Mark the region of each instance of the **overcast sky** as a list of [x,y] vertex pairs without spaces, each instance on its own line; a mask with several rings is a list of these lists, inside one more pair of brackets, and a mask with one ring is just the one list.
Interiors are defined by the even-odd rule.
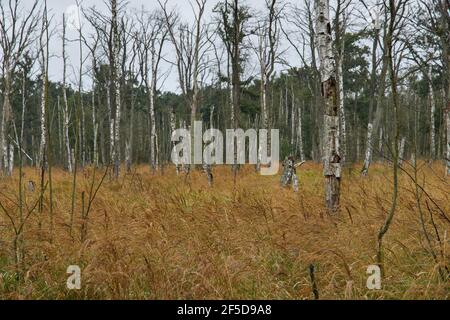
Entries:
[[[62,81],[62,62],[61,55],[62,45],[61,41],[62,25],[62,16],[64,12],[70,18],[76,10],[76,4],[75,0],[48,0],[49,16],[52,16],[52,26],[54,30],[54,34],[51,39],[50,47],[51,57],[49,72],[50,79],[54,81]],[[68,41],[67,46],[67,53],[70,67],[68,67],[68,83],[76,84],[78,78],[79,58],[79,48],[77,43]],[[190,23],[194,17],[193,12],[188,0],[168,0],[168,7],[176,7],[180,13],[183,20]],[[147,10],[157,9],[159,6],[156,0],[128,0],[127,10],[138,10],[143,7]],[[170,74],[164,82],[162,89],[164,91],[178,91],[178,87],[176,70],[173,67]],[[95,6],[100,10],[104,10],[106,8],[103,1],[95,0],[81,0],[81,5],[85,8]],[[264,8],[264,0],[246,0],[246,4],[252,7],[253,10],[260,10]],[[208,0],[205,16],[207,20],[211,18],[212,9],[219,0]],[[70,28],[70,22],[67,31],[67,38],[74,40],[78,38],[78,34],[75,28]],[[170,66],[170,64],[162,65],[163,72],[169,70]],[[89,24],[81,22],[84,26],[85,32],[89,32]],[[170,55],[171,43],[166,44],[168,52],[166,56]],[[25,5],[29,6],[31,2],[24,0]],[[84,56],[88,53],[87,47],[85,48]],[[88,68],[90,63],[88,60],[85,67]],[[85,82],[88,82],[89,78],[87,76]],[[168,57],[169,61],[172,58]]]

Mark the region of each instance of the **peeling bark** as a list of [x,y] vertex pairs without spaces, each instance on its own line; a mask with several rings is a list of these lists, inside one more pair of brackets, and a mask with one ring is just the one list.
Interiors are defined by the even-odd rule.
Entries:
[[346,120],[344,102],[344,98],[343,75],[343,70],[344,48],[342,43],[341,45],[342,47],[340,51],[338,60],[337,69],[338,78],[339,94],[339,106],[340,128],[340,152],[342,160],[342,164],[346,162],[347,149],[347,137]]
[[316,23],[317,41],[317,45],[320,61],[321,89],[325,104],[324,109],[324,160],[325,192],[325,199],[328,210],[335,213],[339,209],[341,174],[341,160],[339,142],[339,108],[337,98],[336,73],[335,61],[333,51],[331,29],[329,17],[329,0],[316,0],[316,13],[317,19]]

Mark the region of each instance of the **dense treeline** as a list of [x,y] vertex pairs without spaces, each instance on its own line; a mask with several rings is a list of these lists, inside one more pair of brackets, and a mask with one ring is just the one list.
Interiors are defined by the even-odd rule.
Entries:
[[[319,150],[315,121],[314,98],[307,87],[309,72],[308,68],[293,68],[282,74],[277,74],[272,81],[270,96],[270,110],[273,127],[281,130],[283,156],[294,153],[299,157],[297,131],[299,107],[302,113],[304,150],[307,159],[321,161],[313,152]],[[365,59],[351,59],[360,53],[368,55],[368,48],[350,41],[356,35],[348,35],[350,40],[347,46],[348,51],[355,50],[355,54],[349,52],[348,62],[344,64],[351,66],[344,74],[346,93],[345,103],[348,116],[349,162],[363,161],[366,139],[370,93],[368,89],[369,80],[369,66]],[[402,107],[401,131],[408,141],[413,141],[413,135],[418,134],[418,157],[430,158],[430,144],[429,89],[425,79],[415,76],[407,78],[407,85],[401,93]],[[30,60],[28,65],[24,63],[18,72],[14,75],[12,101],[15,119],[21,119],[23,77],[25,73],[25,118],[23,150],[29,157],[24,158],[29,165],[37,164],[40,135],[40,107],[42,80],[30,76]],[[133,111],[133,160],[137,163],[149,163],[149,117],[147,96],[145,87],[128,83],[124,88],[124,114],[128,117],[123,120],[122,135],[126,137],[129,133],[131,115]],[[190,117],[190,111],[180,94],[157,91],[156,116],[160,133],[159,142],[162,152],[160,156],[163,163],[170,161],[170,115],[175,110],[177,123],[179,127]],[[224,130],[229,127],[229,95],[226,88],[221,89],[214,85],[207,85],[200,90],[200,118],[208,125],[214,107],[213,119],[215,127]],[[99,162],[104,165],[109,164],[109,128],[107,115],[106,76],[108,65],[102,65],[98,71],[95,88],[97,117],[100,129],[98,138],[99,152]],[[56,163],[61,166],[66,166],[64,155],[62,103],[62,84],[49,81],[49,100],[52,138]],[[259,79],[254,79],[242,88],[241,120],[240,128],[252,128],[259,121],[260,113],[259,103],[260,99]],[[442,155],[446,153],[445,126],[445,102],[443,92],[442,74],[436,69],[433,75],[433,86],[437,96],[437,108],[435,123],[437,137],[437,154]],[[85,164],[93,162],[93,136],[92,113],[86,112],[84,116],[86,141],[77,141],[80,149],[85,148],[86,152]],[[70,131],[71,145],[75,145],[76,117],[79,95],[75,88],[68,87],[67,94],[70,113]],[[383,127],[389,128],[392,119],[389,115],[389,99],[386,99],[386,111]],[[84,91],[81,95],[86,106],[92,103],[92,91]],[[129,105],[132,98],[134,102],[134,111]],[[294,132],[291,125],[293,114],[294,109]],[[384,154],[377,152],[375,156],[380,159]],[[405,158],[413,151],[407,148]],[[17,130],[22,130],[18,120]],[[388,134],[384,139],[390,142]]]

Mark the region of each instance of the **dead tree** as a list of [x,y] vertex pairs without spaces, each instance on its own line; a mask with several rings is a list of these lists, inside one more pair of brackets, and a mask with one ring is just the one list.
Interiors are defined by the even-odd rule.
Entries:
[[[230,114],[231,125],[234,129],[238,128],[240,124],[241,94],[241,77],[243,69],[243,48],[244,41],[248,34],[247,25],[250,15],[248,8],[240,4],[240,0],[227,0],[217,5],[215,10],[218,14],[219,24],[219,34],[227,51],[228,57],[228,81],[230,88],[231,116]],[[235,177],[236,177],[238,167],[236,163],[237,151],[235,150],[233,170]]]
[[38,164],[43,172],[45,170],[48,154],[46,153],[48,145],[47,137],[48,135],[47,121],[48,111],[48,78],[49,56],[49,19],[48,21],[46,2],[45,3],[45,8],[43,13],[41,34],[39,40],[40,63],[42,84],[40,108],[40,140]]
[[290,45],[299,58],[303,66],[311,71],[308,76],[307,87],[313,98],[313,134],[311,134],[311,139],[312,147],[311,156],[313,160],[321,161],[323,147],[323,139],[318,138],[323,136],[323,100],[320,89],[321,85],[320,78],[320,74],[318,66],[316,44],[316,31],[314,27],[314,0],[305,0],[304,6],[290,6],[286,12],[285,19],[286,23],[282,24],[282,31]]
[[162,12],[156,11],[149,13],[143,11],[136,18],[139,29],[136,34],[136,38],[139,64],[141,77],[147,91],[149,115],[150,143],[150,164],[153,171],[157,169],[158,164],[157,143],[157,133],[155,112],[156,94],[158,87],[158,81],[160,77],[159,71],[162,58],[162,52],[168,35],[168,31],[164,17]]
[[203,17],[207,0],[196,0],[197,7],[194,9],[195,21],[192,27],[186,24],[181,23],[178,15],[175,11],[169,12],[167,6],[167,1],[163,4],[159,1],[161,7],[163,11],[169,36],[175,49],[176,59],[176,65],[178,73],[179,82],[182,92],[190,106],[191,118],[191,128],[199,115],[197,114],[199,94],[199,77],[201,70],[204,66],[202,64],[202,60],[207,50],[206,27],[203,23]]
[[4,88],[3,89],[3,104],[2,117],[0,126],[0,166],[4,174],[8,175],[12,175],[12,170],[14,147],[11,136],[14,137],[14,122],[11,99],[13,77],[20,60],[27,49],[35,39],[35,34],[40,18],[38,12],[38,1],[35,1],[28,12],[22,8],[20,0],[9,0],[7,4],[5,0],[0,2],[0,47],[2,54],[0,57],[2,64]]
[[112,150],[112,159],[114,164],[113,169],[114,175],[116,179],[119,177],[120,171],[120,135],[121,113],[121,86],[120,82],[121,74],[121,69],[119,64],[120,58],[120,45],[119,22],[118,13],[117,0],[111,0],[111,11],[112,19],[111,17],[112,39],[112,57],[111,70],[112,82],[114,90],[115,114],[113,130],[114,138],[113,137],[114,144]]
[[106,86],[107,96],[107,105],[109,124],[109,138],[110,144],[109,163],[113,164],[113,174],[115,178],[119,178],[121,159],[121,134],[122,96],[121,92],[123,60],[121,57],[121,33],[124,32],[123,28],[123,24],[120,24],[124,3],[119,0],[110,0],[106,2],[108,9],[108,14],[103,14],[94,7],[84,13],[90,24],[99,32],[101,45],[108,60],[108,85]]
[[69,108],[67,94],[67,87],[66,83],[67,73],[67,67],[66,44],[66,18],[64,13],[63,16],[63,23],[62,44],[62,48],[63,70],[63,81],[62,85],[63,97],[63,132],[65,149],[67,168],[70,173],[72,172],[72,156],[70,144],[69,131]]
[[[386,88],[386,79],[388,68],[388,57],[386,49],[387,39],[387,25],[384,26],[383,45],[382,68],[378,83],[378,90],[377,87],[377,76],[376,72],[377,68],[377,47],[378,47],[381,25],[378,11],[372,11],[371,16],[372,14],[373,39],[372,54],[372,62],[371,83],[370,94],[371,98],[369,102],[369,118],[367,134],[365,158],[363,167],[360,173],[364,176],[367,176],[371,162],[372,162],[374,141],[373,136],[380,130],[380,135],[382,138],[382,129],[380,126],[383,115],[383,105]],[[375,115],[374,115],[375,98],[376,100],[376,108]],[[379,141],[381,150],[382,141],[381,137]]]
[[[261,78],[260,84],[261,108],[261,122],[260,127],[263,129],[269,129],[269,109],[268,111],[269,90],[270,80],[273,74],[278,53],[279,35],[280,34],[279,25],[280,11],[277,6],[277,0],[266,0],[267,17],[265,17],[263,21],[258,22],[257,34],[258,40],[258,47],[256,51],[259,62]],[[257,171],[260,171],[261,155],[261,150],[259,150],[258,155]]]
[[[179,84],[184,98],[190,109],[190,126],[193,137],[194,123],[198,118],[198,111],[200,99],[200,91],[201,87],[200,74],[205,70],[206,66],[205,56],[210,49],[210,42],[208,39],[207,25],[203,22],[207,0],[195,0],[195,7],[193,4],[192,9],[195,17],[192,25],[181,22],[178,14],[174,11],[170,11],[167,7],[167,0],[164,4],[158,0],[160,6],[163,11],[168,33],[175,50],[176,61],[175,63],[178,73]],[[194,159],[195,164],[201,164],[201,159]],[[186,165],[186,172],[189,173],[190,166]]]
[[89,49],[91,56],[92,61],[91,70],[92,83],[91,92],[91,110],[92,130],[93,134],[92,141],[93,139],[92,154],[92,162],[95,167],[98,167],[99,163],[98,141],[99,125],[97,121],[97,110],[96,106],[97,102],[96,98],[97,84],[98,84],[96,79],[98,70],[98,60],[96,56],[100,41],[100,31],[95,29],[95,33],[91,37],[91,41],[89,41],[84,36],[83,39],[84,45]]

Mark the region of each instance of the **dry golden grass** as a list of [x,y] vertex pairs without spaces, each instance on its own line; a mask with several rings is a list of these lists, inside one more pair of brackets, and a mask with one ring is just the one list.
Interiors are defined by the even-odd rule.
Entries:
[[[35,211],[25,225],[23,239],[25,255],[21,278],[17,276],[12,247],[13,231],[6,215],[0,211],[0,298],[7,299],[313,299],[308,267],[314,263],[318,290],[322,299],[450,299],[450,284],[439,277],[438,267],[450,266],[449,233],[450,225],[432,203],[428,201],[442,243],[437,242],[424,194],[421,199],[427,226],[438,262],[429,254],[421,226],[412,181],[402,172],[400,179],[400,198],[394,221],[385,239],[385,275],[381,290],[367,290],[366,285],[368,265],[375,264],[376,237],[391,202],[391,176],[389,167],[374,164],[368,178],[361,178],[357,169],[345,171],[342,188],[341,212],[339,218],[332,218],[325,212],[323,202],[323,179],[320,165],[309,163],[299,170],[300,193],[279,187],[279,176],[267,177],[257,175],[252,167],[242,168],[235,186],[229,167],[214,168],[215,185],[210,189],[202,172],[193,172],[189,180],[175,176],[173,168],[166,168],[163,176],[150,174],[148,167],[142,167],[116,181],[106,178],[97,195],[88,218],[87,241],[80,242],[81,212],[81,192],[89,192],[93,169],[79,172],[73,238],[69,234],[71,199],[71,175],[59,170],[53,169],[54,209],[55,225],[53,239],[50,233],[49,194],[45,192],[45,205],[42,215]],[[442,169],[438,163],[431,167],[422,164],[420,183],[449,217],[450,207],[449,180],[438,176]],[[18,175],[0,180],[0,199],[4,207],[17,219]],[[82,290],[70,292],[66,287],[66,267],[78,264],[82,270]],[[25,169],[24,186],[30,179],[39,184],[39,173],[34,169]],[[38,189],[33,194],[27,190],[25,196],[30,207],[39,196]],[[96,180],[100,180],[102,173],[99,169]]]

